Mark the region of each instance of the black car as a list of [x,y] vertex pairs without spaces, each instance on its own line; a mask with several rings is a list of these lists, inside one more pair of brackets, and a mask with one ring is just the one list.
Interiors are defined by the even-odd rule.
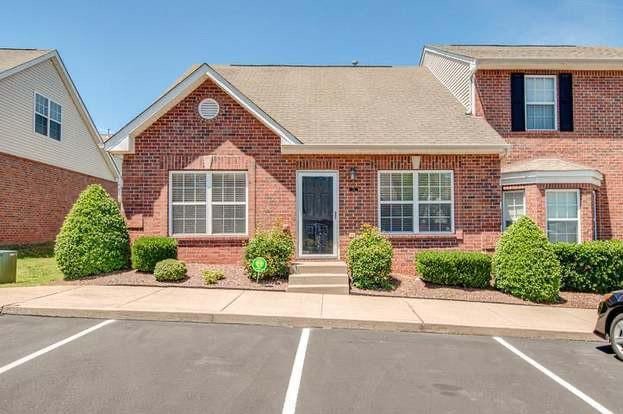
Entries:
[[598,318],[594,333],[603,338],[609,340],[613,350],[621,361],[623,361],[623,290],[618,290],[605,295],[598,308]]

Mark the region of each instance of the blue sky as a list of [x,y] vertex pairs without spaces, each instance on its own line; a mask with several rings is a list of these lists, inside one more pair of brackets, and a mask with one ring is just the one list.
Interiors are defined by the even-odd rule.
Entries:
[[244,1],[234,0],[168,1],[154,0],[46,1],[23,0],[11,2],[11,8],[3,7],[0,29],[0,47],[58,48],[99,130],[115,131],[141,111],[189,65],[196,62],[235,63],[348,64],[355,58],[362,64],[417,64],[424,43],[546,43],[623,45],[623,3],[615,0],[515,0],[355,1],[323,0],[301,1]]

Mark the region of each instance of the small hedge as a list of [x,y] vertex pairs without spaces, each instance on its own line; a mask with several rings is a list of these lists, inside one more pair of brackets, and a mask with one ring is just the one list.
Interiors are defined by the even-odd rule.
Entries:
[[623,241],[617,240],[610,240],[606,241],[592,241],[579,244],[561,243],[553,243],[553,249],[561,264],[562,288],[566,290],[585,292],[605,293],[623,288]]
[[[289,268],[294,252],[294,242],[292,236],[288,231],[278,225],[269,230],[256,232],[255,236],[251,239],[245,247],[244,256],[244,261],[246,270],[250,278],[254,279],[258,278],[261,279],[277,277],[287,277],[289,273]],[[267,262],[267,270],[257,275],[252,268],[251,262],[257,257],[263,257]]]
[[205,283],[209,285],[214,284],[215,284],[220,280],[224,279],[224,272],[220,270],[203,270],[202,275],[203,278]]
[[416,269],[421,279],[425,281],[442,285],[447,285],[477,288],[485,288],[490,286],[491,276],[491,257],[486,254],[477,252],[441,251],[426,251],[416,255]]
[[132,243],[131,256],[132,268],[145,272],[153,272],[157,263],[165,259],[175,259],[177,256],[177,240],[173,238],[162,236],[140,236]]
[[54,256],[59,269],[64,275],[65,279],[77,279],[82,277],[124,269],[128,266],[129,258],[129,237],[127,227],[117,203],[105,190],[102,186],[94,184],[88,186],[80,195],[66,217],[56,240],[54,248]]
[[553,248],[540,228],[530,219],[530,218],[523,216],[506,230],[498,242],[494,258],[493,265],[495,276],[495,288],[526,300],[537,302],[554,302],[558,300],[560,287],[560,265]]
[[154,271],[154,275],[157,281],[163,282],[174,281],[178,281],[182,280],[186,277],[187,271],[186,266],[184,262],[173,259],[166,259],[158,262],[155,266]]
[[350,275],[355,286],[362,289],[388,289],[392,287],[390,275],[392,266],[393,250],[391,243],[381,234],[378,229],[369,225],[363,225],[359,233],[350,241],[347,252],[347,263]]

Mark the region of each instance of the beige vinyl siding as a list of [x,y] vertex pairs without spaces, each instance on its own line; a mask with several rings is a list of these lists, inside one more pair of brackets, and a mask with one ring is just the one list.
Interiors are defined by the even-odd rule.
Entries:
[[[0,152],[9,154],[101,178],[114,181],[114,176],[90,134],[88,128],[54,64],[50,59],[1,80],[0,81]],[[62,105],[62,137],[60,142],[34,132],[34,91]]]
[[469,63],[443,56],[429,51],[425,51],[423,59],[423,66],[427,67],[432,73],[456,98],[462,105],[466,108],[467,112],[471,112],[471,96],[472,92],[471,77],[471,71]]

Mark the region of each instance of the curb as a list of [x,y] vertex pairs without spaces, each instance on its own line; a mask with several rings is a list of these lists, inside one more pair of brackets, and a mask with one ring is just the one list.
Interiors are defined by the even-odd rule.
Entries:
[[140,320],[145,321],[184,322],[274,326],[303,328],[348,329],[374,330],[383,331],[418,332],[461,335],[496,336],[583,341],[603,341],[591,332],[567,332],[516,328],[472,326],[399,321],[383,321],[329,318],[322,318],[291,316],[218,313],[176,312],[84,308],[38,308],[15,305],[6,305],[0,310],[0,314],[13,315],[52,317]]

